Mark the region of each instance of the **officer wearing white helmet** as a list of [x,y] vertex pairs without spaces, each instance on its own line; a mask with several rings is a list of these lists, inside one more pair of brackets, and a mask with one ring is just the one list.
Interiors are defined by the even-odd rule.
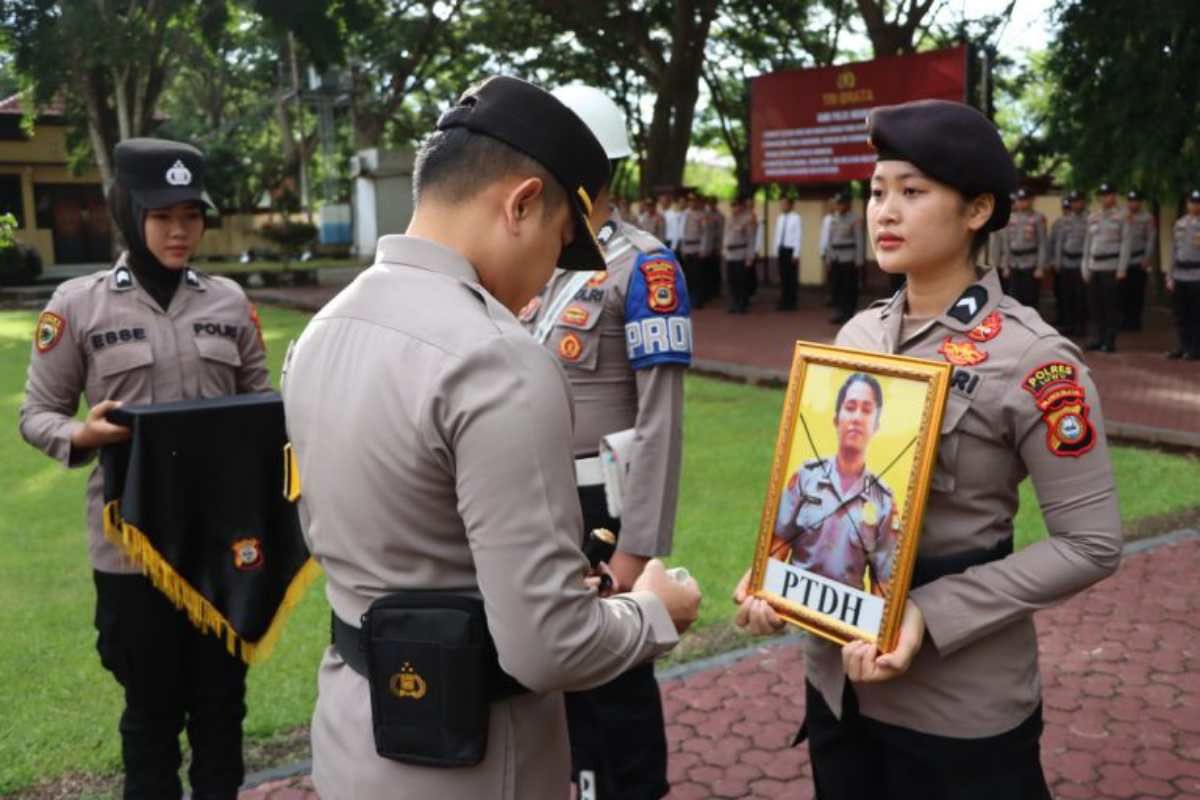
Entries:
[[[520,315],[527,328],[560,360],[571,386],[575,412],[574,452],[585,531],[604,527],[619,534],[610,566],[619,590],[632,586],[648,559],[671,552],[679,479],[682,438],[683,375],[691,360],[692,338],[689,298],[681,268],[671,250],[658,239],[612,215],[607,187],[595,198],[590,221],[604,250],[606,270],[587,273],[558,270],[542,293],[528,304]],[[651,663],[645,663],[600,688],[566,695],[574,777],[582,800],[601,798],[658,798],[667,794],[667,753],[661,700]],[[623,114],[613,101],[595,88],[574,84],[551,92],[587,124],[612,162],[632,155]],[[602,438],[627,470],[619,502],[609,505],[599,455]]]

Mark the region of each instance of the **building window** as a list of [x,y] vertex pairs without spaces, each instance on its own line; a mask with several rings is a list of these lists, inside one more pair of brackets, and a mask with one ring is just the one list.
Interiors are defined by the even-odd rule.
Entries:
[[16,218],[18,228],[24,228],[24,211],[21,179],[19,175],[0,175],[0,214],[10,213]]

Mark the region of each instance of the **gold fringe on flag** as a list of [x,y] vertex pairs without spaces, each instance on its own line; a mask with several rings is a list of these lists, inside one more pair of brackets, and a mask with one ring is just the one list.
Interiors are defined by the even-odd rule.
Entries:
[[269,658],[281,634],[286,621],[307,590],[320,574],[320,566],[310,557],[292,579],[264,635],[254,643],[241,638],[224,615],[203,596],[160,555],[143,532],[120,517],[120,500],[112,500],[104,507],[104,535],[122,549],[124,553],[178,609],[185,610],[192,624],[203,632],[223,638],[230,654],[239,656],[248,665],[258,664]]

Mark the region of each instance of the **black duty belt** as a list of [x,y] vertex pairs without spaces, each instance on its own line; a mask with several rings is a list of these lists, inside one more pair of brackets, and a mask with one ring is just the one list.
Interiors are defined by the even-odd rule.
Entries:
[[1064,250],[1063,255],[1073,258],[1079,258],[1083,255],[1082,251],[1077,252],[1073,252]]
[[830,245],[834,249],[851,249],[856,247],[856,243],[850,242],[852,243],[837,243]]
[[1141,258],[1145,256],[1145,250],[1131,253],[1130,258],[1131,260]]
[[1200,269],[1200,261],[1188,261],[1178,260],[1175,264],[1175,268],[1181,270],[1191,270]]
[[1033,254],[1037,252],[1037,248],[1035,246],[1034,248],[1018,250],[1014,248],[1011,252],[1011,254],[1017,256],[1021,256]]
[[[361,628],[349,624],[331,611],[331,642],[344,662],[364,678],[368,677],[365,647],[362,641]],[[497,659],[493,659],[494,667],[489,675],[487,696],[488,702],[497,702],[531,691],[502,669]]]
[[1094,254],[1091,258],[1095,261],[1105,261],[1115,259],[1119,257],[1119,253],[1115,253],[1111,254]]
[[924,585],[942,577],[961,573],[972,567],[999,560],[1013,553],[1013,540],[1011,536],[991,548],[970,550],[942,556],[919,556],[915,563],[911,583],[912,588]]

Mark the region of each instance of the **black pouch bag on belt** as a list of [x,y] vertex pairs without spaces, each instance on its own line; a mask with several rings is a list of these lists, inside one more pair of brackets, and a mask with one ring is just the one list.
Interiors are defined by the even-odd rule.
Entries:
[[472,766],[481,762],[486,752],[488,727],[490,664],[496,664],[495,648],[486,626],[483,599],[453,592],[403,591],[376,599],[363,617],[362,642],[365,651],[376,751],[381,757],[412,764],[440,767]]

